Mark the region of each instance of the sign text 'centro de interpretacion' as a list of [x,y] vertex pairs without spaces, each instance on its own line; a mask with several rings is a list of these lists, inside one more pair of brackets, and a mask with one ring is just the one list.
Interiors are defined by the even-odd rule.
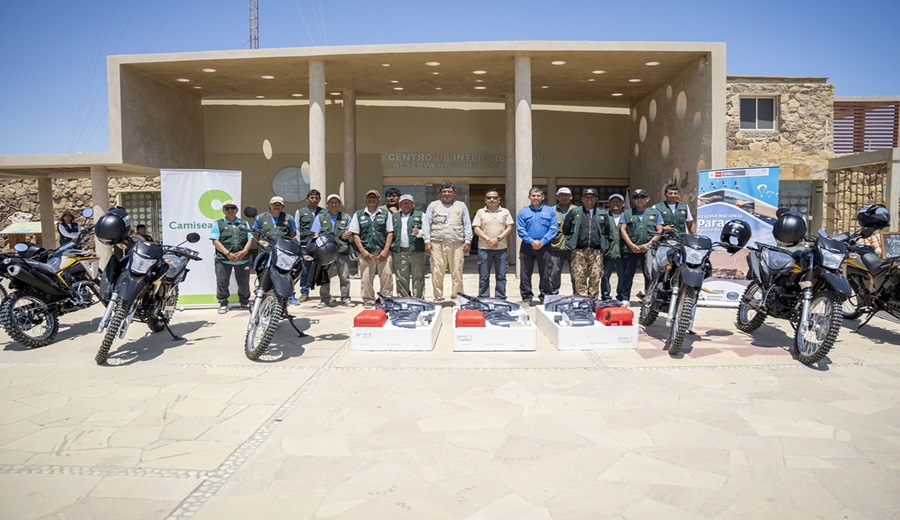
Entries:
[[[502,169],[507,167],[506,154],[478,153],[442,153],[420,152],[389,152],[384,155],[386,166],[396,169]],[[540,168],[544,160],[543,154],[534,154],[533,159],[534,168]]]

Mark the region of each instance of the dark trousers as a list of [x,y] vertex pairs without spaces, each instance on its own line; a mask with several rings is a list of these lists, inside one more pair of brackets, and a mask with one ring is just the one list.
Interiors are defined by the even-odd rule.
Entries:
[[[616,295],[616,299],[622,301],[628,301],[628,297],[625,290],[625,259],[620,257],[618,258],[611,258],[605,257],[604,262],[604,271],[601,280],[601,296],[603,300],[611,299],[611,288],[610,277],[614,272],[617,278]],[[634,273],[633,274],[628,286],[629,290],[632,282]]]
[[542,300],[546,294],[551,294],[551,249],[548,244],[539,250],[534,250],[530,244],[523,241],[521,245],[519,254],[520,272],[520,291],[523,301],[531,301],[534,295],[532,288],[532,278],[535,262],[537,262],[539,279],[539,296]]
[[479,290],[478,297],[490,297],[490,276],[492,265],[495,273],[495,297],[501,299],[506,299],[506,279],[508,271],[508,257],[507,248],[499,250],[478,249]]
[[249,304],[250,294],[249,282],[250,278],[251,261],[240,265],[235,265],[225,264],[221,262],[215,262],[215,270],[217,285],[217,299],[220,306],[227,305],[230,294],[229,285],[232,271],[238,286],[238,296],[241,304]]
[[[638,253],[626,252],[624,255],[624,276],[619,279],[622,280],[621,288],[623,298],[618,299],[630,300],[634,277],[639,263],[643,266],[646,259],[645,253]],[[646,291],[650,283],[649,277],[645,275],[644,286],[644,291]]]
[[300,277],[300,286],[301,294],[308,295],[310,290],[309,283],[308,281],[312,262],[311,260],[302,259],[302,271]]
[[[559,293],[561,286],[561,282],[563,266],[566,260],[570,258],[569,251],[567,250],[550,249],[550,264],[549,268],[550,274],[550,291],[546,294],[551,294],[555,295]],[[571,260],[570,263],[570,271],[571,269]]]

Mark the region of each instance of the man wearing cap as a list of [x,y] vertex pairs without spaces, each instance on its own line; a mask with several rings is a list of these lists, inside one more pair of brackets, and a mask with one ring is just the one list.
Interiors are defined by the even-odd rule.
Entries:
[[570,253],[567,249],[565,244],[566,238],[562,230],[566,214],[571,208],[572,193],[570,189],[566,187],[562,187],[558,189],[556,194],[557,202],[555,209],[557,213],[558,225],[558,233],[554,238],[550,245],[550,278],[551,290],[549,294],[558,294],[561,286],[561,278],[563,266],[569,260],[570,276],[574,290],[574,276],[571,271],[571,264]]
[[[297,229],[297,232],[300,243],[305,246],[309,243],[312,237],[311,228],[318,215],[325,210],[318,205],[321,200],[321,195],[319,191],[315,189],[311,189],[308,193],[306,199],[308,205],[297,210],[294,217]],[[310,289],[308,281],[312,260],[303,259],[303,269],[300,278],[300,287],[301,293],[300,297],[296,302],[301,303],[309,300],[309,291]]]
[[232,271],[238,287],[238,295],[241,308],[249,308],[250,290],[249,284],[250,276],[250,260],[247,256],[252,243],[252,235],[248,232],[242,232],[238,227],[248,225],[238,216],[238,205],[232,200],[228,200],[223,203],[222,210],[224,214],[223,218],[215,221],[210,232],[210,238],[216,251],[214,263],[217,287],[217,298],[219,305],[218,314],[225,314],[228,310],[228,301],[230,294],[229,286]]
[[361,281],[361,292],[365,309],[374,308],[376,296],[374,286],[374,280],[377,272],[379,278],[380,290],[388,296],[392,295],[393,288],[392,261],[390,251],[393,238],[393,220],[390,213],[384,207],[379,207],[380,197],[380,192],[376,190],[369,190],[365,195],[366,208],[357,211],[349,224],[348,229],[353,235],[353,240],[360,253],[358,264]]
[[337,260],[328,267],[329,281],[320,285],[320,301],[315,308],[321,309],[328,307],[331,301],[330,278],[336,272],[339,279],[342,305],[346,307],[354,307],[350,297],[350,245],[349,240],[353,234],[347,229],[350,216],[341,211],[342,202],[339,194],[329,194],[326,199],[326,205],[327,211],[319,213],[311,225],[311,232],[315,238],[323,233],[330,233],[334,235],[339,248],[339,254]]
[[586,188],[582,194],[582,206],[572,208],[567,214],[562,228],[566,238],[566,246],[571,252],[572,271],[575,279],[574,290],[576,295],[593,298],[598,296],[600,283],[603,275],[604,253],[609,247],[609,238],[607,212],[597,207],[598,193],[595,188]]
[[629,300],[625,297],[624,270],[624,243],[620,237],[620,225],[624,223],[624,196],[615,192],[608,199],[608,212],[606,216],[606,229],[608,230],[609,246],[604,252],[604,267],[601,282],[601,300],[611,300],[611,290],[610,277],[614,272],[617,276],[616,299],[627,306]]
[[691,235],[696,233],[694,222],[690,209],[687,204],[679,201],[679,189],[676,183],[666,186],[665,195],[666,200],[658,203],[654,207],[660,214],[664,222],[663,229],[669,231],[676,231],[679,233],[684,233],[689,232]]
[[[268,207],[269,211],[257,216],[254,223],[254,229],[259,229],[271,235],[282,237],[293,238],[296,234],[296,225],[292,216],[284,212],[284,199],[279,196],[275,196],[270,199]],[[270,244],[269,248],[275,245]]]
[[449,267],[452,283],[451,298],[455,299],[458,293],[463,291],[463,275],[464,254],[470,251],[472,236],[472,228],[468,210],[463,202],[455,200],[456,187],[450,182],[443,182],[440,188],[440,199],[429,204],[423,216],[423,230],[426,252],[431,255],[431,269],[434,301],[439,304],[444,300],[443,283],[445,270]]
[[394,232],[394,238],[391,244],[392,260],[396,283],[397,296],[406,297],[423,298],[425,277],[425,244],[422,231],[423,221],[423,212],[415,208],[414,197],[408,193],[399,197],[399,211],[391,215]]
[[530,204],[519,211],[516,220],[517,233],[522,240],[519,254],[520,270],[520,291],[524,305],[531,305],[533,294],[531,279],[536,261],[538,265],[539,275],[539,297],[542,303],[546,294],[550,294],[551,290],[550,279],[550,267],[551,261],[549,249],[549,245],[558,232],[557,213],[553,208],[544,204],[544,190],[538,187],[532,187],[529,192],[529,198]]
[[[638,263],[644,264],[646,252],[652,243],[659,240],[659,236],[651,236],[649,232],[662,232],[662,218],[658,210],[654,207],[648,207],[649,196],[645,189],[636,189],[632,191],[632,207],[625,212],[619,228],[621,238],[625,246],[624,263],[624,271],[621,300],[626,301],[630,300],[632,286]],[[648,288],[651,281],[645,277],[644,284],[644,291]]]
[[479,297],[490,297],[490,272],[493,265],[495,276],[495,297],[499,299],[506,299],[506,278],[508,271],[508,236],[513,232],[514,222],[508,209],[501,207],[499,192],[495,189],[489,189],[485,194],[486,206],[477,211],[472,222],[473,232],[479,236],[478,249]]

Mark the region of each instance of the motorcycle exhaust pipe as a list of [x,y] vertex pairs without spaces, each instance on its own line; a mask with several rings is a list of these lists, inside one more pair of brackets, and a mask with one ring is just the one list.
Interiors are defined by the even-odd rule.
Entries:
[[49,283],[30,272],[22,269],[20,265],[11,265],[7,271],[9,276],[37,289],[46,294],[54,296],[62,296],[64,293]]
[[677,301],[678,301],[679,287],[678,285],[673,285],[671,297],[670,302],[667,313],[666,322],[666,327],[671,327],[673,320],[673,315],[675,312]]

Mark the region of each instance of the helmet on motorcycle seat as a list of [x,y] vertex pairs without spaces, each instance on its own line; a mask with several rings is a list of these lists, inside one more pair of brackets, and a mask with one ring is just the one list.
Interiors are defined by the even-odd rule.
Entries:
[[94,227],[94,232],[99,241],[106,245],[113,245],[121,242],[129,237],[131,226],[130,218],[124,210],[117,208],[113,208],[97,220]]
[[798,243],[806,237],[807,229],[806,218],[798,212],[791,210],[780,215],[774,224],[772,232],[775,239],[784,244],[793,245]]
[[880,204],[869,204],[860,209],[857,215],[857,221],[861,227],[869,227],[879,229],[886,227],[889,223],[890,219],[890,215],[888,209],[884,206]]
[[336,239],[332,233],[324,233],[313,239],[309,243],[306,247],[306,254],[311,257],[314,261],[320,265],[325,266],[329,265],[338,259],[339,251],[339,247]]
[[751,237],[752,233],[750,226],[745,221],[738,219],[734,219],[725,223],[720,236],[720,241],[729,252],[734,253],[743,248],[748,242]]

